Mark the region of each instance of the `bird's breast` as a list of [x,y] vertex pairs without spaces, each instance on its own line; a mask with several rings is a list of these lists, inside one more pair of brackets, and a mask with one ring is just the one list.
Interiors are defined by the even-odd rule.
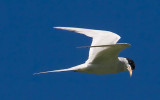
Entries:
[[84,72],[96,74],[111,74],[120,72],[124,71],[124,68],[120,66],[119,66],[115,63],[110,64],[110,63],[106,64],[88,64],[88,65],[84,71],[83,69]]

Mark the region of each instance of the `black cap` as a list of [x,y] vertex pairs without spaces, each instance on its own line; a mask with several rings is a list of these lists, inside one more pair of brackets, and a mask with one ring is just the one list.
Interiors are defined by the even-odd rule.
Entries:
[[135,64],[133,60],[129,58],[125,58],[128,60],[129,65],[130,65],[132,70],[136,69],[135,68]]

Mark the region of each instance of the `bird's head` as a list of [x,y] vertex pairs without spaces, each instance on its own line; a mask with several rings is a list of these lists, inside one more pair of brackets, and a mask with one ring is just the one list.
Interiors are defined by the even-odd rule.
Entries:
[[129,72],[130,76],[132,76],[132,72],[135,68],[135,64],[133,60],[129,58],[126,58],[127,62],[127,69]]

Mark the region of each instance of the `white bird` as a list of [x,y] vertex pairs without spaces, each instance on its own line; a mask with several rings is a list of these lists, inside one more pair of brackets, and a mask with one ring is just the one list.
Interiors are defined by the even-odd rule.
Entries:
[[132,70],[136,69],[135,68],[135,66],[134,61],[128,58],[120,57],[118,57],[119,53],[124,49],[132,45],[128,44],[129,43],[117,43],[118,41],[121,37],[118,35],[114,33],[109,31],[97,30],[80,28],[68,27],[55,27],[53,28],[77,32],[78,33],[83,34],[93,39],[92,42],[91,46],[84,46],[80,48],[90,48],[88,60],[84,63],[70,68],[58,70],[49,71],[36,73],[34,74],[48,73],[52,72],[71,71],[81,72],[97,74],[111,74],[125,71],[129,71],[130,76],[132,76]]

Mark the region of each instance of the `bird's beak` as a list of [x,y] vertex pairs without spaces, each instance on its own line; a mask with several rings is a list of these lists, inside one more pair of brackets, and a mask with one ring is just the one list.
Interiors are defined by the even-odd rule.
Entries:
[[131,67],[128,67],[128,70],[131,78],[132,75],[132,71]]

